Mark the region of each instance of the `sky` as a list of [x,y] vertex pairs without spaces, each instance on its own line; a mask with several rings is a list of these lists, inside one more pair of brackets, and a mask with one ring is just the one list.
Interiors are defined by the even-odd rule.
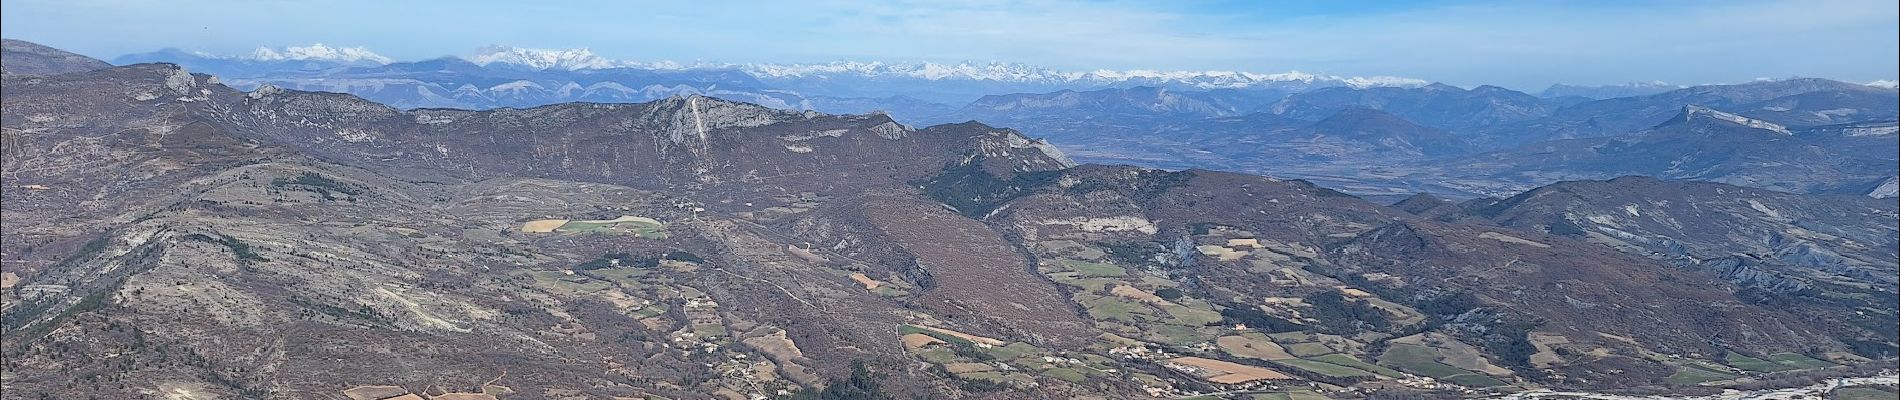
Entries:
[[1892,0],[1687,0],[1659,2],[1618,0],[1241,1],[840,1],[836,0],[630,1],[342,0],[338,1],[82,0],[7,0],[0,12],[0,36],[32,41],[104,59],[169,47],[223,54],[248,54],[253,48],[312,44],[366,48],[401,61],[470,54],[478,47],[495,44],[534,48],[587,48],[609,58],[640,61],[767,63],[851,61],[1016,62],[1072,71],[1104,69],[1212,70],[1272,73],[1294,70],[1344,76],[1403,76],[1466,86],[1489,84],[1534,91],[1554,83],[1595,84],[1660,81],[1681,84],[1741,82],[1761,78],[1820,77],[1859,82],[1896,78],[1900,65],[1900,4]]

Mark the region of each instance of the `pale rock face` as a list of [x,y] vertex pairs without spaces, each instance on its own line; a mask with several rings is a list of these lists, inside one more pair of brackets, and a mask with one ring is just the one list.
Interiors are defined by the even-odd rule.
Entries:
[[981,143],[981,149],[984,156],[991,157],[1011,157],[1019,154],[1019,150],[1033,149],[1044,157],[1040,159],[1026,158],[1020,159],[1015,169],[1019,171],[1063,169],[1073,167],[1078,164],[1049,142],[1042,140],[1033,140],[1013,131],[996,131],[989,134],[992,139],[987,139]]
[[1889,198],[1900,197],[1900,178],[1890,177],[1885,182],[1874,189],[1866,195],[1876,198]]
[[1758,120],[1699,106],[1688,106],[1685,110],[1685,116],[1691,118],[1702,116],[1723,120],[1752,128],[1767,130],[1784,135],[1793,135],[1793,133],[1784,126],[1770,122]]
[[887,122],[870,128],[881,137],[892,140],[896,140],[903,139],[910,130],[909,128],[893,122]]
[[1115,216],[1113,217],[1097,218],[1079,217],[1064,219],[1050,219],[1039,222],[1043,225],[1064,225],[1088,232],[1139,232],[1145,234],[1155,234],[1159,229],[1150,221],[1144,218],[1135,216]]
[[265,84],[252,91],[246,95],[249,98],[255,100],[260,99],[281,93],[283,89],[273,85]]
[[350,129],[342,129],[335,132],[335,135],[342,141],[353,143],[360,143],[373,141],[374,136],[372,132]]
[[190,73],[182,68],[174,68],[172,73],[168,75],[165,84],[166,88],[180,95],[189,95],[196,86],[196,81]]

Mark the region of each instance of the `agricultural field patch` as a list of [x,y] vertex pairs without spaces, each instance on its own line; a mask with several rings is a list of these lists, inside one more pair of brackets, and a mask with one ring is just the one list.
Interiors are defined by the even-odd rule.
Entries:
[[1126,269],[1121,267],[1109,264],[1075,260],[1062,260],[1061,263],[1067,269],[1076,273],[1078,277],[1088,278],[1105,277],[1121,277],[1126,275]]
[[1081,370],[1073,368],[1052,368],[1041,372],[1042,375],[1073,383],[1080,383],[1085,382],[1088,378],[1089,374]]
[[1829,367],[1836,366],[1836,364],[1820,360],[1803,355],[1794,353],[1779,353],[1768,356],[1768,361],[1772,361],[1778,363],[1802,369],[1824,368]]
[[1118,285],[1109,290],[1110,294],[1127,299],[1138,301],[1151,304],[1160,304],[1166,302],[1157,295],[1126,285]]
[[1411,344],[1393,344],[1386,351],[1377,358],[1379,364],[1418,375],[1442,379],[1461,374],[1469,374],[1470,372],[1437,361],[1439,355],[1432,348]]
[[1040,253],[1060,258],[1068,258],[1089,261],[1100,260],[1107,254],[1098,249],[1070,240],[1053,240],[1036,242],[1036,247]]
[[1144,327],[1152,340],[1172,345],[1185,346],[1204,343],[1216,338],[1220,334],[1217,330],[1199,326],[1182,325],[1171,323],[1158,323]]
[[899,327],[900,333],[905,334],[918,333],[927,335],[951,342],[978,343],[993,346],[1000,346],[1006,343],[997,339],[968,334],[943,328],[906,324]]
[[1674,385],[1695,385],[1705,382],[1732,379],[1738,376],[1705,368],[1686,363],[1683,365],[1678,366],[1678,370],[1671,375],[1664,379],[1666,382]]
[[1409,336],[1391,340],[1395,343],[1423,346],[1437,354],[1436,361],[1464,370],[1479,372],[1494,376],[1508,376],[1514,374],[1510,370],[1496,366],[1483,357],[1482,353],[1478,348],[1466,344],[1446,335],[1435,333],[1428,333]]
[[1191,326],[1204,326],[1214,324],[1224,320],[1219,312],[1206,308],[1204,303],[1196,304],[1204,307],[1194,307],[1187,304],[1164,304],[1159,306],[1173,320],[1169,323]]
[[1847,387],[1834,390],[1831,394],[1833,399],[1838,400],[1888,400],[1900,398],[1900,393],[1887,389],[1875,386],[1856,386],[1854,387]]
[[1490,387],[1505,386],[1509,384],[1487,375],[1477,374],[1458,374],[1443,379],[1458,385],[1470,387]]
[[1569,338],[1561,335],[1533,332],[1528,335],[1528,340],[1537,351],[1528,358],[1533,367],[1545,368],[1563,362],[1562,358],[1554,350],[1557,345],[1570,344]]
[[1307,359],[1286,359],[1274,361],[1275,362],[1310,372],[1333,377],[1375,377],[1374,373],[1350,367]]
[[1075,297],[1077,302],[1084,306],[1090,316],[1097,320],[1105,321],[1114,320],[1133,324],[1145,321],[1153,320],[1156,310],[1143,303],[1115,296],[1104,296],[1089,294],[1077,294]]
[[1751,357],[1733,352],[1728,352],[1724,358],[1724,363],[1730,366],[1741,369],[1756,372],[1774,372],[1794,370],[1800,368],[1797,367]]
[[534,220],[523,223],[520,230],[526,233],[594,233],[625,234],[646,239],[664,239],[668,237],[662,222],[651,218],[635,216],[622,216],[611,220],[577,220],[555,219]]
[[1293,343],[1284,346],[1292,355],[1300,357],[1307,357],[1316,356],[1333,353],[1335,350],[1321,343],[1315,342],[1307,342],[1303,343]]
[[1349,367],[1374,373],[1385,377],[1398,378],[1405,375],[1401,372],[1366,362],[1348,355],[1335,353],[1316,357],[1309,358],[1310,360],[1323,362],[1331,364]]
[[520,229],[522,232],[531,233],[550,233],[569,222],[567,219],[545,219],[543,220],[535,220],[524,223]]
[[537,286],[547,289],[558,294],[573,296],[590,294],[611,288],[612,284],[606,281],[595,279],[582,275],[576,274],[571,271],[563,270],[559,271],[526,271],[518,274],[530,277]]
[[1280,372],[1266,368],[1224,361],[1195,357],[1180,357],[1167,360],[1169,364],[1175,365],[1177,369],[1193,374],[1202,379],[1210,382],[1224,384],[1234,384],[1266,380],[1291,380],[1295,378]]
[[1285,351],[1282,347],[1268,339],[1265,335],[1249,332],[1240,335],[1224,336],[1216,339],[1216,345],[1228,354],[1238,357],[1251,358],[1265,360],[1280,360],[1296,358]]
[[1046,274],[1051,280],[1057,283],[1076,287],[1091,292],[1097,292],[1105,290],[1111,285],[1121,283],[1121,280],[1102,278],[1088,278],[1080,277],[1077,272],[1058,272]]
[[877,281],[859,272],[854,272],[849,274],[849,277],[854,281],[864,286],[865,290],[875,290],[881,286],[882,286],[882,282]]

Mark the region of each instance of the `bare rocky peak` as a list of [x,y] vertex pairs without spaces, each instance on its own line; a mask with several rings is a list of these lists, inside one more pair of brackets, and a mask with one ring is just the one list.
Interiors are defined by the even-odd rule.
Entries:
[[678,95],[644,105],[637,119],[663,132],[665,138],[675,144],[683,145],[692,142],[710,142],[709,132],[758,127],[783,122],[813,118],[817,115],[774,109],[752,104],[742,103],[697,95]]

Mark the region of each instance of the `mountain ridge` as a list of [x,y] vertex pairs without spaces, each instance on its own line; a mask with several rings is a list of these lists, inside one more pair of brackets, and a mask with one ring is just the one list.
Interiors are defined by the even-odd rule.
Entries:
[[[481,110],[394,107],[352,94],[298,91],[263,84],[247,92],[173,64],[141,64],[60,75],[4,78],[5,197],[7,273],[0,315],[11,393],[134,398],[155,388],[197,397],[272,397],[314,393],[456,393],[457,397],[785,395],[851,386],[899,398],[1065,398],[1091,395],[1183,397],[1234,390],[1290,390],[1323,384],[1365,391],[1401,386],[1450,395],[1544,387],[1669,391],[1706,390],[1672,377],[1684,371],[1756,357],[1806,365],[1885,366],[1892,350],[1861,343],[1888,322],[1814,319],[1749,292],[1716,271],[1687,269],[1550,231],[1416,216],[1303,181],[1194,169],[1182,171],[1076,164],[1047,141],[975,121],[915,128],[882,114],[828,115],[695,95],[673,95],[643,103],[573,103]],[[1254,112],[1212,120],[1297,136],[1316,123]],[[1843,241],[1813,239],[1796,261],[1857,252]],[[1353,111],[1336,117],[1424,130],[1386,113]],[[1315,157],[1371,148],[1359,141],[1318,140]],[[1720,376],[1762,376],[1724,366]],[[1844,219],[1875,215],[1843,206]],[[1734,124],[1701,112],[1693,120]]]

